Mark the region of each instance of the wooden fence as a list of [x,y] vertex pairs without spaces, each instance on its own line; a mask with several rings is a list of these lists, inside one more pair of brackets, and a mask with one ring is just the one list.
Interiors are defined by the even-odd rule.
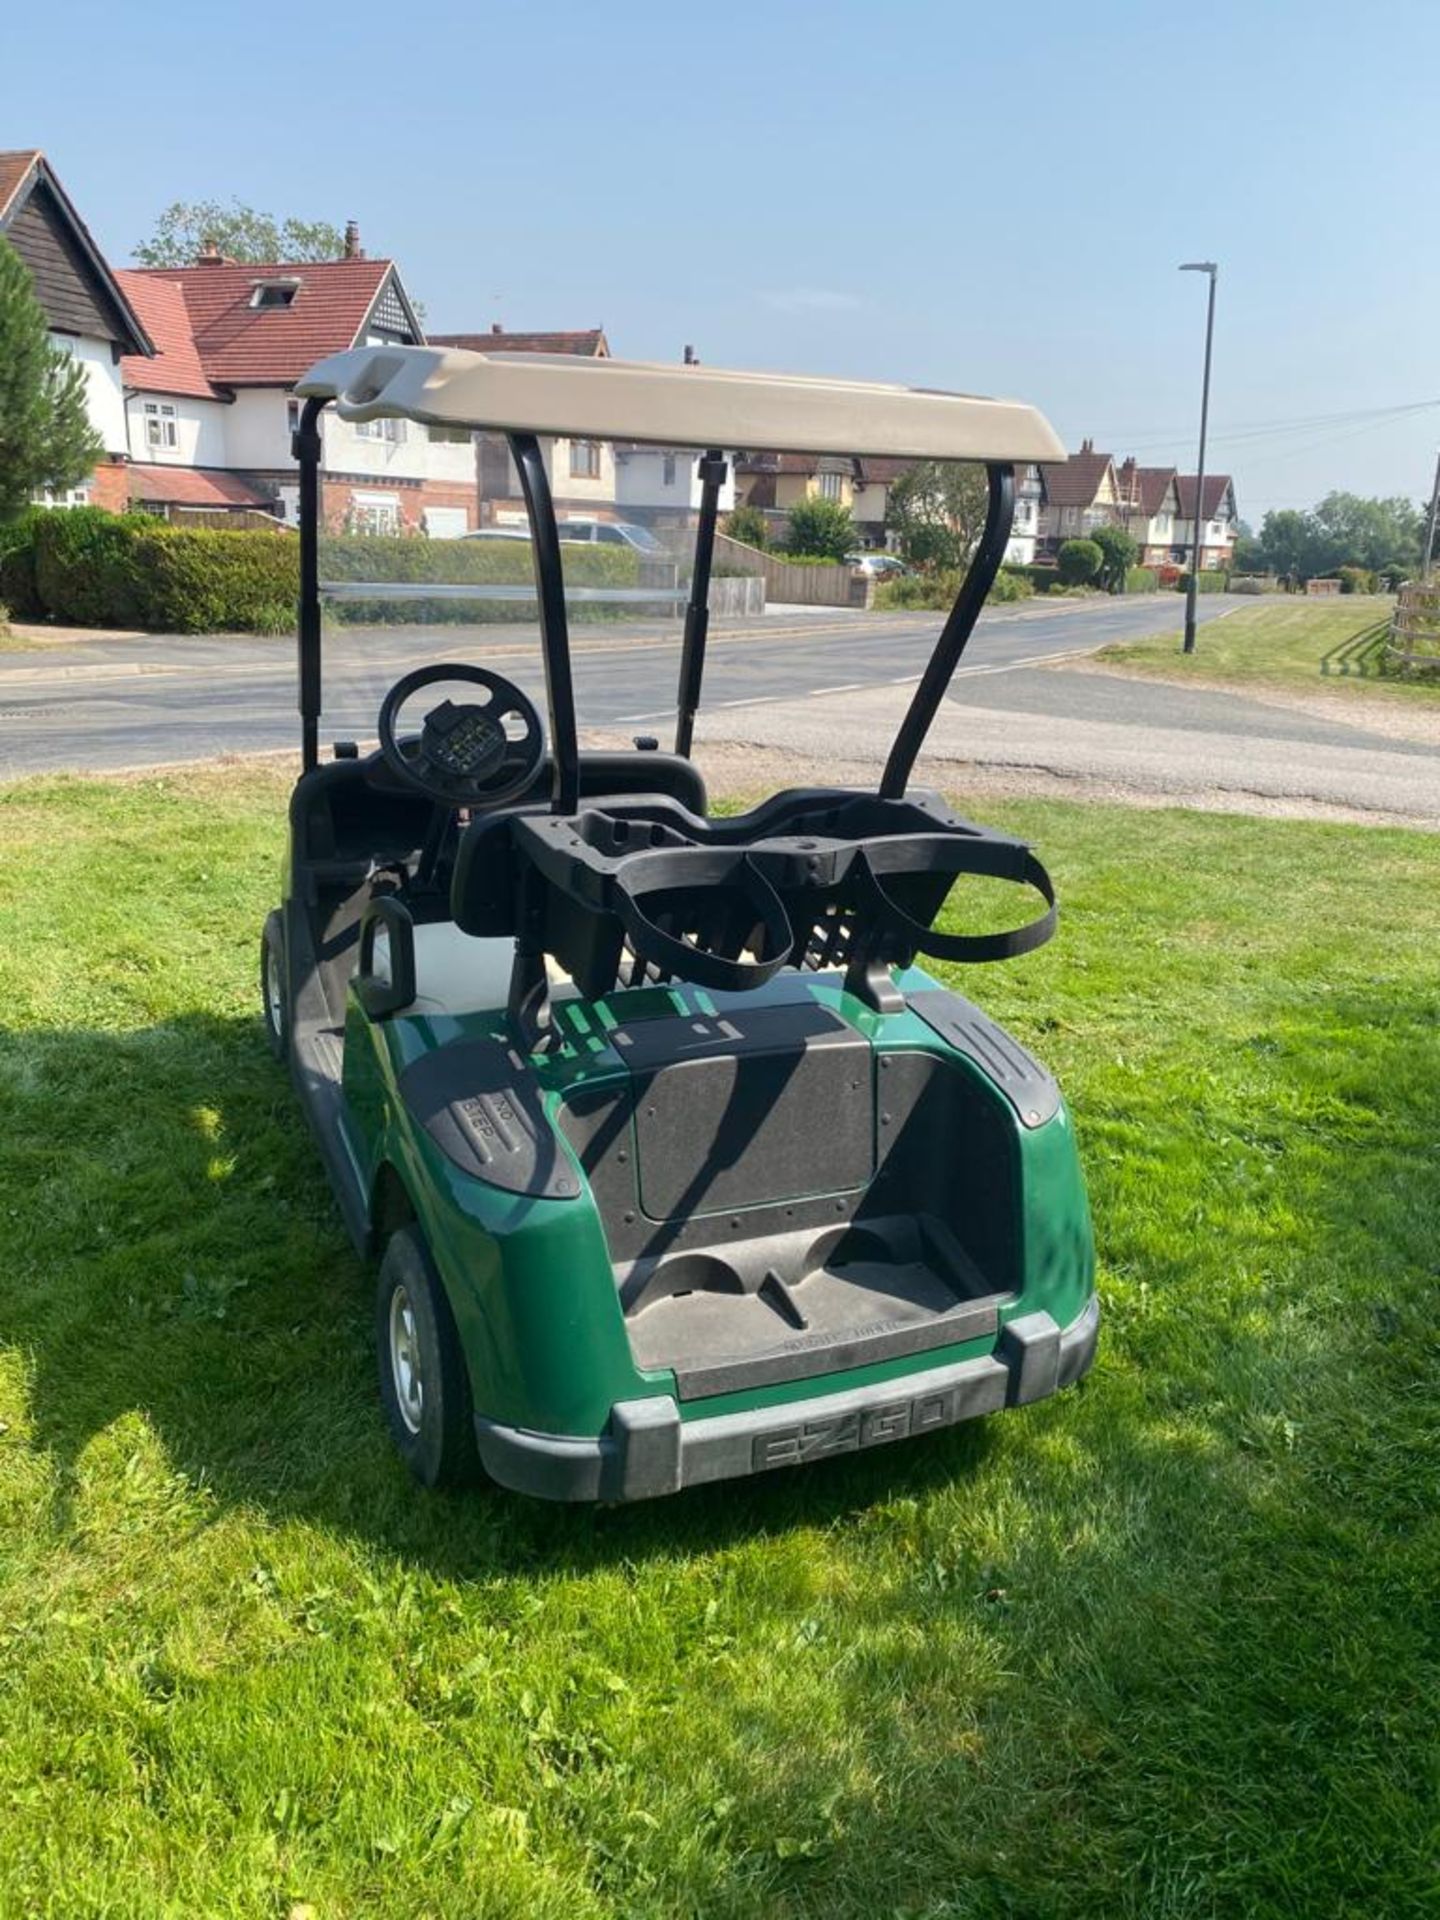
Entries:
[[1386,649],[1387,670],[1406,674],[1440,674],[1440,580],[1406,583],[1400,588],[1390,626]]
[[739,569],[764,576],[766,602],[865,608],[872,603],[874,580],[844,565],[794,565],[775,555],[717,533],[715,544],[716,562],[723,562],[728,570]]

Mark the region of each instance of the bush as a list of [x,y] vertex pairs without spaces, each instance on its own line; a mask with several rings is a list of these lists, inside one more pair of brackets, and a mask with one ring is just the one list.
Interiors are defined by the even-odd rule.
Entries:
[[[321,580],[486,585],[512,585],[533,590],[534,572],[530,545],[521,541],[433,541],[409,536],[325,536],[320,543]],[[517,596],[513,601],[446,599],[411,601],[347,601],[330,603],[328,613],[344,624],[398,624],[489,623],[535,619],[534,598]],[[644,578],[640,556],[631,548],[566,541],[562,549],[567,586],[632,587],[656,583]],[[569,618],[578,622],[617,617],[616,607],[571,604]],[[644,603],[632,603],[625,612],[644,611]],[[666,586],[674,576],[666,566]]]
[[[145,514],[113,515],[97,508],[39,510],[0,530],[0,596],[22,617],[48,616],[82,625],[117,625],[176,632],[237,631],[279,632],[293,627],[299,588],[298,542],[286,532],[178,528]],[[347,624],[444,624],[534,619],[533,568],[529,543],[441,541],[399,536],[331,536],[321,539],[321,579],[407,583],[514,585],[528,591],[511,602],[452,599],[397,602],[378,600],[336,602],[327,609],[330,617]],[[567,580],[574,585],[633,587],[649,583],[639,555],[623,548],[567,542],[563,547]],[[615,618],[617,608],[580,603],[569,609],[573,621]],[[670,586],[674,572],[667,565],[663,585]]]
[[758,507],[748,505],[735,508],[727,517],[723,530],[727,537],[762,550],[768,545],[768,527],[765,513]]
[[1259,596],[1271,590],[1264,577],[1253,575],[1231,577],[1229,591],[1235,594]]
[[987,597],[989,603],[998,604],[1011,603],[1033,597],[1035,589],[1029,577],[1022,571],[1001,567]]
[[1154,569],[1142,566],[1131,566],[1126,569],[1124,580],[1124,593],[1143,593],[1156,591],[1159,583],[1157,573]]
[[134,539],[132,566],[138,585],[139,624],[160,632],[258,631],[279,633],[294,625],[299,587],[298,542],[280,533],[171,528],[153,524]]
[[800,501],[790,511],[785,545],[792,555],[813,555],[842,564],[857,545],[857,537],[850,509],[836,501],[812,495]]
[[[951,569],[927,574],[905,574],[883,581],[877,585],[872,606],[878,610],[927,610],[948,611],[956,600],[964,577],[963,570]],[[1029,581],[1008,569],[1002,569],[991,587],[987,603],[1007,603],[1031,597],[1034,591]]]
[[0,525],[0,596],[14,618],[31,619],[42,617],[44,609],[38,594],[35,573],[35,549],[36,523],[43,516],[44,509],[31,508],[13,520]]
[[82,625],[133,627],[146,625],[142,601],[143,590],[135,572],[135,541],[140,534],[153,532],[157,524],[152,516],[136,514],[115,515],[100,507],[85,506],[39,513],[34,523],[34,566],[37,598],[48,614],[61,621]]
[[[1221,569],[1202,569],[1199,574],[1197,590],[1200,594],[1224,592],[1228,590],[1229,576]],[[1179,571],[1175,583],[1177,590],[1183,593],[1187,591],[1190,578],[1189,571]]]
[[1338,569],[1342,594],[1371,594],[1378,590],[1378,578],[1375,572],[1357,565],[1345,565]]
[[1103,525],[1096,528],[1091,537],[1101,553],[1101,562],[1098,575],[1098,584],[1113,594],[1124,593],[1127,573],[1137,562],[1139,549],[1135,539],[1120,526]]
[[1096,542],[1086,539],[1071,539],[1062,543],[1057,558],[1057,570],[1061,583],[1067,585],[1083,585],[1094,581],[1101,568],[1103,557],[1101,548]]

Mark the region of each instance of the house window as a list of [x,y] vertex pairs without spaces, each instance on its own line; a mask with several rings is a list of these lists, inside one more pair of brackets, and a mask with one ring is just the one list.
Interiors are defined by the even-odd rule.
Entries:
[[598,479],[600,474],[600,449],[598,441],[585,439],[575,439],[570,442],[570,475],[574,478]]
[[843,488],[843,476],[837,472],[822,472],[817,475],[817,487],[820,497],[833,501],[838,501],[842,498]]
[[665,454],[662,460],[662,484],[667,488],[674,485],[676,477],[676,457],[672,454]]
[[361,438],[399,444],[405,440],[405,422],[397,418],[377,418],[354,423],[356,435]]
[[347,530],[365,534],[396,534],[400,527],[399,502],[395,495],[356,492],[352,497]]
[[299,282],[292,279],[287,280],[263,281],[256,284],[252,293],[250,304],[253,309],[287,308],[292,304],[299,289]]
[[288,399],[287,404],[287,427],[292,434],[299,430],[301,419],[301,403],[296,399]]
[[174,405],[166,403],[146,402],[144,406],[145,435],[147,449],[151,451],[174,450],[178,445],[178,432],[177,411]]
[[426,429],[429,442],[441,444],[468,444],[472,438],[471,429],[460,426],[439,426],[431,424]]

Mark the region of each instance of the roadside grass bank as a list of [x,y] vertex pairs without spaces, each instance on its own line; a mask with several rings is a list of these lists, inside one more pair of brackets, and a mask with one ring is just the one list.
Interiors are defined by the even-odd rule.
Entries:
[[486,1492],[435,1500],[412,1490],[381,1431],[369,1344],[369,1281],[348,1249],[286,1082],[264,1052],[254,1000],[258,926],[277,886],[283,769],[115,780],[49,779],[1,789],[0,1185],[8,1245],[0,1301],[0,1914],[374,1917],[892,1916],[1412,1916],[1434,1913],[1440,1656],[1440,1357],[1435,1326],[1440,1180],[1433,1125],[1440,1070],[1433,840],[1405,833],[1029,801],[976,809],[1036,840],[1062,891],[1062,936],[1028,961],[952,976],[1058,1070],[1076,1115],[1095,1211],[1105,1315],[1098,1369],[1080,1391],[943,1436],[637,1509],[561,1511]]
[[1316,602],[1297,597],[1267,598],[1199,628],[1195,654],[1183,655],[1177,633],[1106,646],[1094,658],[1108,666],[1183,682],[1230,687],[1239,684],[1285,689],[1334,690],[1339,698],[1363,697],[1402,703],[1440,703],[1440,680],[1403,679],[1341,672],[1335,662],[1327,672],[1325,657],[1390,617],[1394,603],[1388,596],[1347,596]]

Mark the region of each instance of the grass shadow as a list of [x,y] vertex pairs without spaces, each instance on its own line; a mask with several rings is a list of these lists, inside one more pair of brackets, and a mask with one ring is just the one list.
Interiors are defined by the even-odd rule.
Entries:
[[448,1578],[495,1580],[537,1567],[574,1570],[680,1550],[702,1552],[800,1524],[830,1526],[885,1499],[968,1472],[989,1447],[984,1425],[791,1474],[690,1491],[671,1501],[612,1509],[552,1507],[491,1488],[434,1497],[417,1490],[394,1458],[379,1409],[371,1331],[372,1271],[351,1250],[287,1079],[265,1054],[254,1020],[191,1016],[135,1032],[32,1032],[0,1035],[0,1185],[6,1190],[11,1264],[0,1284],[0,1337],[25,1353],[33,1437],[70,1476],[91,1439],[132,1410],[151,1424],[175,1466],[226,1501],[340,1530]]

